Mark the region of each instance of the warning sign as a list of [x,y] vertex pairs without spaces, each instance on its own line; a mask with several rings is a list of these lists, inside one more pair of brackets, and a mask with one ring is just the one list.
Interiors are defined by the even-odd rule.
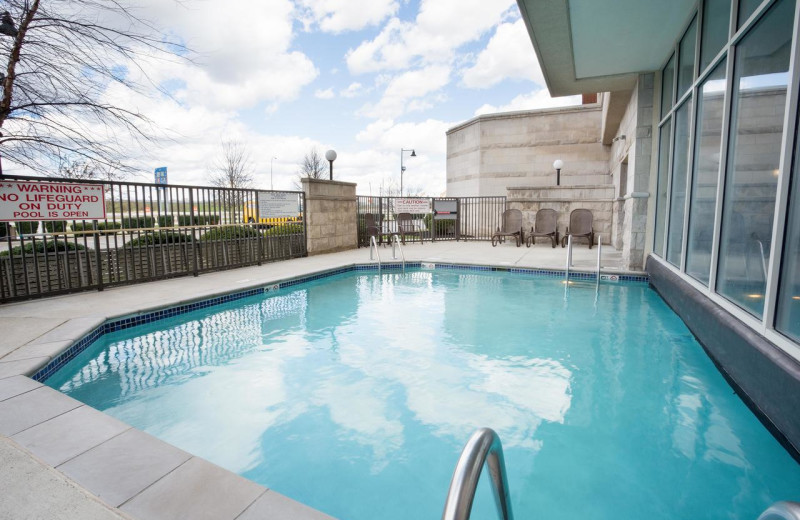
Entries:
[[102,220],[106,217],[103,185],[65,183],[30,181],[4,181],[0,182],[0,221],[76,220]]

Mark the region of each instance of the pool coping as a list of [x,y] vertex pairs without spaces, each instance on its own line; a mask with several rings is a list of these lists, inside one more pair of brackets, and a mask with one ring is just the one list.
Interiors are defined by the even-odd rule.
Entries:
[[[261,517],[315,520],[330,518],[326,515],[157,439],[40,383],[91,345],[104,334],[258,294],[262,294],[343,273],[358,271],[379,271],[376,263],[346,262],[335,267],[323,268],[295,276],[267,277],[242,287],[146,307],[105,317],[91,316],[71,319],[40,337],[19,347],[14,354],[28,346],[38,355],[27,358],[19,355],[19,372],[0,374],[0,417],[26,405],[47,403],[40,415],[11,429],[0,422],[0,435],[6,436],[103,501],[108,496],[125,496],[124,502],[103,502],[117,512],[139,518],[169,519],[192,512],[192,518],[228,518],[242,520]],[[122,454],[122,466],[147,454],[148,447],[168,453],[177,464],[153,470],[148,483],[134,494],[113,489],[116,474],[124,469],[106,465],[107,461],[96,454],[117,445],[137,447],[135,453]],[[490,265],[478,263],[410,261],[405,263],[407,268],[495,272],[564,278],[566,270]],[[648,282],[647,273],[614,271],[606,275],[620,281]],[[102,432],[87,443],[75,438],[75,424],[79,419],[81,428]],[[570,270],[570,278],[596,281],[597,273],[583,269]],[[382,263],[381,269],[394,272],[403,269],[400,262]],[[66,455],[53,449],[52,442],[69,444]],[[206,498],[205,509],[199,508],[198,494]],[[111,478],[98,483],[100,475],[111,474]],[[219,488],[225,490],[224,496],[217,496]],[[15,364],[10,360],[3,365]]]

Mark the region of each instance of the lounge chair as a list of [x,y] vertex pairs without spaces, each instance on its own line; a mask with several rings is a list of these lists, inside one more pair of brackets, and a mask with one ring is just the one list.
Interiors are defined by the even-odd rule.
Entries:
[[371,237],[375,237],[377,243],[382,243],[382,238],[381,227],[378,219],[375,214],[367,213],[365,216],[365,221],[366,233],[368,246],[371,240]]
[[527,248],[535,243],[535,237],[545,237],[551,240],[552,248],[555,248],[559,240],[559,235],[557,229],[557,212],[552,209],[539,209],[536,214],[534,226],[527,236],[526,243]]
[[420,239],[420,243],[423,242],[421,234],[410,213],[398,213],[396,217],[397,226],[397,230],[394,234],[400,235],[401,243],[405,246],[405,239],[406,235],[417,235]]
[[591,249],[594,241],[593,222],[593,216],[590,210],[586,209],[576,209],[571,212],[569,224],[564,235],[561,240],[561,247],[565,247],[569,236],[576,238],[587,238],[589,242],[589,249]]
[[502,230],[499,226],[496,232],[492,235],[491,241],[494,248],[499,243],[504,242],[506,237],[514,237],[519,248],[524,240],[524,233],[522,229],[522,214],[520,210],[516,209],[508,209],[503,212],[502,219]]

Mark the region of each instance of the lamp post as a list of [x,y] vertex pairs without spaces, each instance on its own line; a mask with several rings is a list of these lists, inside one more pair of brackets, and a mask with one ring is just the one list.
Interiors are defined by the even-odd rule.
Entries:
[[556,160],[555,160],[553,164],[553,168],[556,169],[557,175],[557,186],[561,185],[560,184],[560,172],[564,164],[562,160],[558,159]]
[[401,166],[400,171],[401,175],[400,190],[400,196],[403,197],[403,175],[406,168],[403,164],[403,156],[404,152],[411,152],[410,157],[415,157],[417,156],[414,149],[405,149],[401,148]]
[[270,190],[274,190],[273,183],[273,161],[278,158],[277,157],[273,157],[271,158],[270,167]]
[[334,150],[330,149],[332,150],[328,150],[325,154],[326,159],[329,161],[329,180],[333,181],[333,161],[337,158],[337,154]]

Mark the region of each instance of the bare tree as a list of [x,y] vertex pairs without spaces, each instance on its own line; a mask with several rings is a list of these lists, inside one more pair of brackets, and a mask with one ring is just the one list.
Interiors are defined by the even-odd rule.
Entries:
[[119,171],[121,167],[117,164],[108,165],[96,162],[92,160],[83,158],[67,158],[61,157],[59,161],[57,173],[50,175],[59,178],[79,180],[113,180],[120,177]]
[[41,173],[50,174],[57,166],[61,157],[70,156],[93,164],[111,166],[119,173],[135,171],[130,159],[138,156],[123,140],[140,146],[154,140],[151,122],[142,112],[125,106],[108,92],[116,90],[146,95],[159,87],[150,81],[142,64],[150,60],[187,60],[185,47],[164,40],[164,36],[150,23],[136,16],[131,9],[118,0],[6,0],[2,3],[8,11],[2,15],[0,26],[0,61],[5,60],[5,68],[0,74],[2,93],[0,100],[0,148],[3,158]]
[[304,157],[299,166],[298,177],[294,184],[297,190],[302,190],[301,178],[305,178],[324,179],[327,175],[327,170],[325,162],[323,158],[316,147],[313,147]]
[[251,188],[254,180],[254,173],[252,164],[249,153],[244,144],[238,141],[232,140],[222,142],[222,154],[212,165],[209,172],[209,180],[214,186],[232,188]]

